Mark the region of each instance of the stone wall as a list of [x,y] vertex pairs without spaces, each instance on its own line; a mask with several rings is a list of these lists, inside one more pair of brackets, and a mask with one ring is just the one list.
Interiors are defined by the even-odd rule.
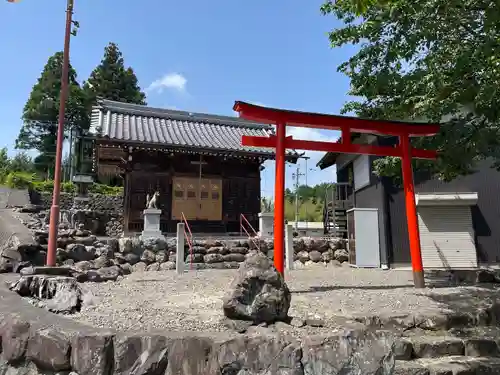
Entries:
[[[12,292],[0,282],[0,337],[1,341],[0,374],[42,374],[46,375],[76,373],[80,375],[108,375],[115,374],[154,375],[234,375],[238,374],[253,375],[303,375],[344,374],[389,375],[395,360],[391,352],[394,339],[389,335],[355,332],[332,333],[326,336],[306,336],[302,338],[293,338],[282,334],[257,331],[251,334],[239,334],[234,332],[193,334],[178,332],[119,332],[94,328],[35,307]],[[346,347],[353,350],[339,350]],[[355,353],[365,353],[364,357]]]
[[[88,209],[90,210],[107,212],[115,214],[123,214],[123,196],[120,195],[116,196],[112,196],[106,195],[89,193],[89,199]],[[51,206],[53,194],[48,192],[37,192],[35,191],[30,193],[31,203],[38,205],[48,210]],[[72,193],[61,192],[60,197],[60,210],[70,210],[73,206],[73,202],[74,194]]]
[[[120,236],[123,232],[123,196],[111,196],[99,194],[89,194],[89,199],[88,204],[84,207],[79,207],[76,212],[77,216],[76,221],[84,224],[87,229],[91,230],[94,234],[115,237]],[[30,194],[31,203],[40,206],[45,210],[49,210],[52,202],[52,193],[31,191]],[[60,208],[61,212],[69,212],[73,207],[74,194],[62,192],[60,196]]]
[[[58,243],[59,249],[57,258],[60,265],[72,266],[83,272],[116,266],[128,272],[137,271],[150,271],[171,270],[175,268],[176,256],[176,238],[143,240],[137,237],[132,237],[99,241],[94,236],[84,237],[62,237]],[[191,269],[227,269],[238,268],[252,249],[258,249],[272,258],[274,253],[272,240],[262,240],[258,242],[250,240],[195,240],[191,248],[186,244],[184,251],[185,262]],[[320,240],[307,238],[294,239],[294,259],[297,266],[305,265],[313,263],[334,263],[339,265],[347,260],[347,252],[344,248],[346,242],[341,239]]]

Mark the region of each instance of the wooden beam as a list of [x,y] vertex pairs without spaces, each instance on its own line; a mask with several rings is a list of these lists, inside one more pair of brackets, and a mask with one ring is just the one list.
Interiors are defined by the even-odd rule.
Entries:
[[[289,135],[285,140],[285,146],[287,149],[332,152],[337,153],[345,153],[384,156],[402,157],[402,151],[400,146],[393,147],[385,146],[379,146],[365,145],[346,143],[327,142],[317,141],[295,140]],[[277,142],[276,136],[265,137],[257,136],[242,136],[242,144],[245,146],[276,148]],[[432,160],[437,158],[437,152],[432,150],[412,149],[411,151],[412,157],[422,159],[430,159]]]
[[392,135],[427,136],[434,135],[439,132],[439,125],[437,124],[399,122],[399,121],[376,120],[325,114],[293,111],[259,106],[239,101],[236,101],[233,107],[234,111],[239,112],[240,116],[245,119],[274,124],[283,123],[292,126],[333,130],[340,130],[358,133],[369,133],[383,135]]

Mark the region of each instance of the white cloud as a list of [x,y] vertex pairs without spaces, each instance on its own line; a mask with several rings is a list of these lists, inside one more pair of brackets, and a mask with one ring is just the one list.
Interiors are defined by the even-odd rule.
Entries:
[[181,74],[177,73],[169,73],[154,81],[150,85],[145,91],[155,91],[161,94],[165,89],[169,89],[174,90],[178,92],[186,92],[187,79]]

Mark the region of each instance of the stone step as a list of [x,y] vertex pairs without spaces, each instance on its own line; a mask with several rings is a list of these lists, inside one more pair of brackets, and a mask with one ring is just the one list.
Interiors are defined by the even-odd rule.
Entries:
[[476,375],[496,375],[500,374],[500,358],[484,357],[451,356],[447,357],[443,357],[427,359],[422,359],[407,361],[397,360],[393,375]]
[[460,337],[449,335],[443,336],[431,335],[403,337],[397,340],[395,348],[395,357],[399,360],[407,360],[429,358],[435,358],[451,356],[484,357],[500,357],[499,339],[492,337],[481,336],[480,334],[472,334],[471,336],[465,337]]

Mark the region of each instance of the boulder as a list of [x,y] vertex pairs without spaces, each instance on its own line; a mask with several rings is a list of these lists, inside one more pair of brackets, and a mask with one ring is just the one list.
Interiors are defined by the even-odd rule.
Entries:
[[146,271],[159,271],[160,269],[160,263],[153,263],[149,265],[148,265],[146,269]]
[[223,307],[224,315],[230,319],[245,320],[252,321],[254,324],[267,323],[286,319],[290,305],[291,299],[291,294],[281,274],[278,273],[270,259],[260,252],[252,252],[241,265],[235,278],[229,290],[223,299]]
[[187,253],[186,255],[185,262],[188,263],[203,263],[204,261],[204,255],[199,253],[195,253],[191,254]]
[[18,267],[16,266],[20,263],[17,260],[0,256],[0,273],[9,273],[14,272],[14,269]]
[[334,254],[333,250],[330,249],[322,253],[322,261],[327,263],[333,260],[334,258]]
[[22,276],[15,282],[10,285],[9,289],[24,297],[31,297],[40,301],[42,306],[54,313],[73,313],[79,311],[81,307],[83,299],[83,293],[76,279],[72,277],[62,276],[40,275],[29,275],[27,276]]
[[130,264],[126,263],[122,264],[119,265],[119,266],[124,276],[125,275],[129,275],[132,271],[132,266]]
[[309,253],[305,251],[301,251],[297,253],[297,258],[300,262],[304,263],[310,260]]
[[30,361],[36,364],[39,368],[56,372],[71,371],[70,358],[70,343],[69,338],[62,333],[52,329],[35,330],[28,341],[27,345],[26,358]]
[[111,267],[107,267],[101,268],[96,271],[102,281],[116,281],[121,274],[122,276],[122,271],[120,267],[116,266],[109,266]]
[[216,253],[211,253],[204,256],[204,262],[208,264],[215,263],[219,263],[224,261],[224,257],[220,254]]
[[140,239],[135,237],[123,237],[118,240],[118,251],[122,253],[133,253],[140,254],[142,250],[142,243]]
[[156,238],[147,238],[142,240],[143,244],[142,245],[144,249],[150,250],[156,253],[157,252],[161,250],[165,250],[167,247],[167,243],[164,237],[160,237]]
[[382,332],[347,331],[335,336],[323,336],[317,335],[305,337],[302,343],[303,356],[302,361],[304,374],[341,374],[388,375],[392,374],[395,366],[394,349],[394,337],[388,333]]
[[228,262],[242,262],[246,259],[245,255],[244,255],[240,253],[231,253],[223,256],[223,261]]
[[124,257],[125,262],[130,264],[133,265],[141,261],[140,256],[134,253],[128,253],[122,256]]
[[80,244],[87,246],[90,246],[94,244],[97,240],[96,236],[92,235],[91,235],[87,237],[76,237],[72,239],[73,243]]
[[160,266],[160,270],[162,271],[167,270],[171,270],[175,269],[176,265],[175,262],[167,261],[168,262],[161,263]]
[[79,272],[84,272],[90,270],[94,268],[94,264],[92,262],[88,261],[80,261],[82,262],[78,262],[73,265],[73,268]]
[[341,263],[346,262],[349,258],[349,256],[347,250],[343,249],[337,249],[339,250],[335,250],[334,255],[335,260],[339,261]]
[[309,255],[310,260],[316,263],[322,261],[322,256],[321,252],[317,251],[318,250],[314,250],[310,252]]
[[207,253],[207,249],[205,247],[201,246],[193,246],[192,248],[192,252],[195,254],[199,254],[204,255]]
[[249,251],[250,250],[246,247],[238,246],[237,247],[233,247],[229,249],[230,253],[237,254],[242,254],[244,255],[248,253]]
[[168,260],[168,256],[165,250],[161,250],[157,252],[155,258],[155,262],[162,263],[167,261]]
[[67,258],[72,259],[77,262],[84,261],[90,261],[95,259],[95,247],[87,247],[82,244],[73,243],[75,244],[69,244],[66,248]]
[[93,263],[94,263],[94,267],[98,269],[100,268],[107,267],[111,265],[111,262],[106,256],[102,255],[94,260]]
[[133,265],[132,264],[132,268],[133,272],[140,272],[145,271],[147,266],[146,263],[142,262],[139,262]]
[[103,256],[107,258],[113,258],[114,256],[114,252],[110,246],[108,245],[103,245],[101,246],[96,248],[95,251],[95,255],[98,257]]
[[139,260],[145,263],[148,264],[154,263],[156,258],[156,254],[151,250],[144,250]]

